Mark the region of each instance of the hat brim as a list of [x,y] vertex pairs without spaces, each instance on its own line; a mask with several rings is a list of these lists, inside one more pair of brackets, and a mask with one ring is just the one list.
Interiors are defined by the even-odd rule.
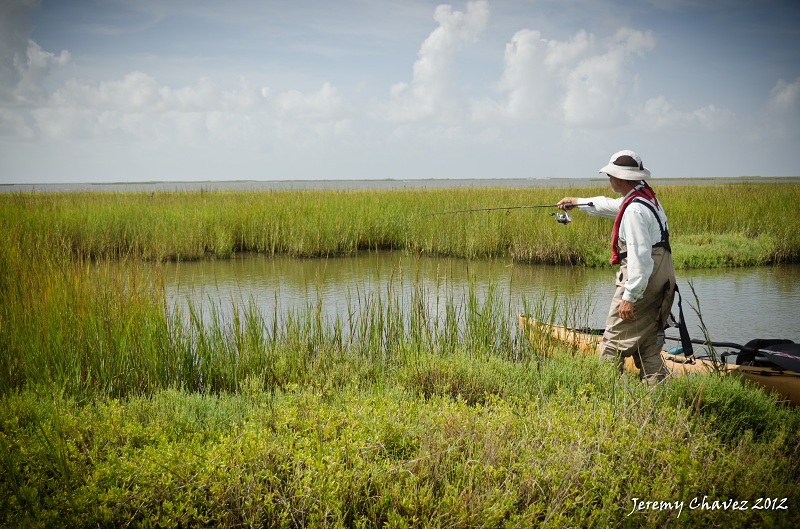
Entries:
[[620,166],[610,163],[602,168],[598,173],[605,173],[611,176],[624,180],[636,181],[645,180],[650,178],[650,172],[647,168],[640,169],[633,167]]

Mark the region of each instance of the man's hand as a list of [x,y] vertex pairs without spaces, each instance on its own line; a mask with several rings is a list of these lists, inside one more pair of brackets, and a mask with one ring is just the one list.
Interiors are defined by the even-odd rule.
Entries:
[[626,321],[635,321],[634,307],[633,303],[625,300],[621,300],[618,310],[619,317]]
[[579,202],[579,199],[574,197],[565,197],[557,203],[557,208],[564,210],[570,210],[578,206],[575,205]]

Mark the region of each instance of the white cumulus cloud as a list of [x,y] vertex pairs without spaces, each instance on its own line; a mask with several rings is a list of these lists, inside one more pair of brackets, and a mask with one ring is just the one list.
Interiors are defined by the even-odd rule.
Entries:
[[305,120],[324,120],[342,117],[347,110],[347,105],[343,98],[335,87],[326,81],[318,92],[307,94],[293,89],[277,96],[276,101],[278,112],[281,117]]
[[29,39],[31,28],[29,20],[31,14],[39,7],[39,2],[34,0],[9,0],[0,2],[0,103],[5,107],[29,107],[37,105],[46,99],[47,95],[43,82],[53,69],[67,64],[70,60],[70,53],[64,50],[57,54],[43,50],[37,43]]
[[489,19],[489,4],[487,0],[468,1],[465,12],[455,10],[449,5],[441,5],[436,8],[434,18],[439,25],[423,42],[418,53],[418,58],[413,66],[413,76],[410,83],[401,82],[392,86],[391,91],[392,99],[387,105],[383,105],[376,113],[379,118],[394,122],[414,122],[429,118],[451,119],[460,116],[457,80],[456,53],[465,43],[474,42],[485,29]]
[[800,130],[800,76],[792,82],[788,82],[784,79],[779,79],[770,91],[766,99],[766,103],[760,118],[756,121],[759,125],[753,128],[752,134],[754,138],[759,139],[779,140],[784,142],[788,141],[791,145],[788,149],[796,153],[796,138]]
[[651,33],[621,28],[607,42],[599,42],[594,35],[581,30],[570,39],[563,41],[545,39],[539,30],[525,29],[517,32],[506,46],[503,76],[496,86],[503,99],[494,102],[480,101],[474,107],[474,116],[487,120],[491,111],[497,111],[501,118],[517,121],[546,120],[577,128],[625,123],[628,119],[626,102],[635,81],[631,66],[632,58],[640,57],[655,47],[655,39]]
[[798,103],[800,103],[800,77],[793,82],[789,83],[782,79],[778,81],[771,91],[768,100],[768,106],[771,110],[779,112],[789,112],[798,109]]
[[272,113],[260,88],[252,86],[246,79],[241,79],[239,90],[223,90],[209,78],[201,78],[194,84],[175,89],[160,84],[154,77],[135,70],[119,79],[101,82],[95,85],[70,80],[52,94],[49,103],[33,111],[37,133],[46,138],[60,140],[83,139],[137,139],[149,142],[177,140],[192,143],[204,138],[220,138],[239,129],[253,117]]
[[709,131],[719,130],[731,125],[734,119],[733,113],[712,104],[690,111],[683,111],[675,109],[665,96],[658,96],[647,100],[640,111],[635,112],[634,116],[636,124],[645,130],[680,130],[693,129]]
[[615,35],[604,49],[579,60],[573,71],[569,73],[566,79],[566,93],[562,104],[565,124],[573,127],[624,124],[628,119],[626,101],[630,93],[630,87],[634,77],[628,68],[631,56],[641,56],[655,47],[655,40],[651,33],[622,28]]

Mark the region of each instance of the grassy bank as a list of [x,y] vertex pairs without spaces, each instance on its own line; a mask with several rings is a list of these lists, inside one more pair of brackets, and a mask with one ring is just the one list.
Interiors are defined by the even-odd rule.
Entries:
[[[495,255],[517,248],[516,258],[576,262],[605,261],[608,223],[582,217],[565,227],[538,213],[421,220],[423,212],[526,201],[517,191],[453,190],[432,192],[17,195],[1,198],[0,264],[0,526],[19,527],[244,527],[467,527],[750,526],[797,527],[800,521],[800,413],[734,378],[692,377],[651,389],[595,360],[537,345],[512,334],[517,307],[505,307],[493,296],[449,299],[436,315],[421,289],[402,307],[394,290],[358,293],[341,316],[327,317],[317,308],[283,314],[263,314],[251,303],[204,315],[191,305],[183,313],[166,303],[162,277],[141,272],[142,259],[187,259],[246,250],[312,255],[391,247],[424,253]],[[768,188],[748,202],[754,208],[786,208],[784,222],[740,212],[721,220],[710,211],[701,216],[693,207],[675,215],[694,219],[699,231],[755,241],[781,240],[787,247],[770,258],[790,261],[798,231],[780,231],[798,220],[790,213],[789,186],[770,201]],[[684,502],[684,509],[632,511],[634,500]],[[555,201],[557,192],[534,190],[529,202]],[[593,229],[600,238],[593,259],[584,246]],[[748,501],[746,511],[721,507],[724,500]],[[673,205],[678,187],[661,193]],[[740,200],[755,192],[745,185]],[[517,232],[519,247],[507,244]]]
[[[83,401],[67,398],[45,387],[4,396],[0,409],[0,464],[0,524],[5,526],[258,527],[662,527],[675,524],[696,527],[796,527],[800,519],[800,488],[798,477],[798,415],[730,381],[712,379],[692,385],[674,384],[650,392],[636,380],[618,377],[594,359],[557,357],[555,362],[514,363],[461,353],[445,356],[425,356],[397,366],[380,378],[364,377],[349,363],[321,375],[316,384],[294,385],[278,391],[265,391],[263,378],[249,377],[236,393],[202,394],[166,389],[145,397]],[[633,511],[634,499],[674,502],[674,509]],[[720,507],[728,500],[748,501],[747,510]]]
[[[302,256],[349,255],[359,251],[389,248],[423,254],[473,258],[503,256],[530,263],[575,263],[599,266],[607,264],[610,221],[575,213],[573,223],[565,226],[556,223],[546,210],[517,210],[435,216],[429,214],[448,210],[553,203],[566,194],[588,196],[610,192],[606,187],[566,189],[508,189],[498,188],[411,190],[318,191],[0,194],[0,226],[7,243],[69,248],[76,255],[95,258],[126,256],[158,260],[228,256],[236,252],[256,252]],[[662,186],[656,188],[669,214],[675,262],[681,267],[744,266],[797,261],[800,256],[800,218],[794,213],[800,197],[799,184],[730,184],[726,185]]]

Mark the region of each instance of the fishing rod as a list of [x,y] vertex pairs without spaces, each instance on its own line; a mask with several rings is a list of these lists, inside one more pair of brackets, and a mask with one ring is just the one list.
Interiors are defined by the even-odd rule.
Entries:
[[[549,204],[545,205],[533,205],[511,206],[500,207],[480,208],[471,209],[453,210],[434,213],[427,216],[434,216],[459,213],[467,213],[485,211],[492,211],[503,210],[520,209],[543,208],[553,208],[558,207],[558,204]],[[580,207],[585,206],[590,207],[594,206],[593,202],[589,202],[587,203],[575,204],[565,203],[564,206]]]
[[[471,209],[453,210],[433,213],[426,216],[436,216],[461,213],[469,213],[487,211],[497,211],[504,210],[508,212],[512,209],[554,208],[559,206],[557,204],[548,204],[544,205],[533,205],[511,206],[500,207],[478,208]],[[570,222],[571,218],[565,210],[563,213],[551,213],[551,216],[556,216],[556,219],[559,223],[566,224]],[[594,206],[593,202],[589,202],[587,203],[581,203],[577,204],[565,203],[564,206],[569,207],[590,207]]]

